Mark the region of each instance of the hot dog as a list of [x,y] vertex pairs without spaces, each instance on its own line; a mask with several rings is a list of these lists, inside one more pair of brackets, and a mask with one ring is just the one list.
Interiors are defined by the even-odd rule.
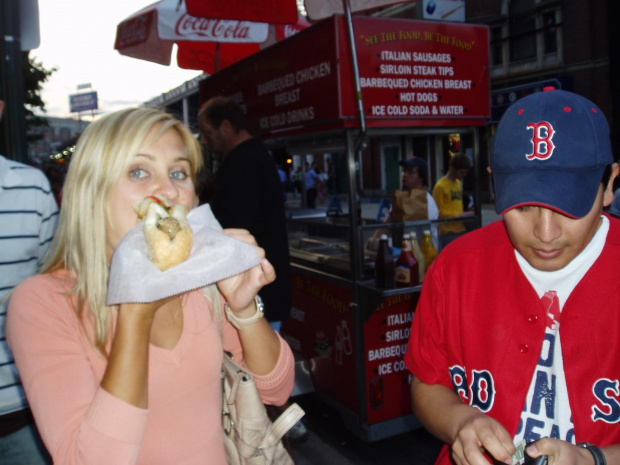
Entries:
[[189,257],[193,242],[193,233],[186,217],[188,210],[184,205],[171,205],[164,196],[150,196],[133,205],[134,209],[140,219],[144,219],[144,232],[148,248],[148,257],[159,269],[163,271],[184,261]]

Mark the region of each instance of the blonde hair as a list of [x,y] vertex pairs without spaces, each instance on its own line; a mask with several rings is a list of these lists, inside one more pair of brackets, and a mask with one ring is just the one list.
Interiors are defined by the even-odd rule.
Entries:
[[106,253],[107,202],[109,193],[145,142],[155,126],[159,127],[155,137],[147,142],[153,142],[170,129],[176,130],[184,143],[191,166],[191,176],[195,184],[203,162],[200,145],[183,123],[163,111],[150,108],[130,108],[106,115],[89,125],[79,139],[70,164],[63,190],[63,198],[57,231],[41,271],[46,273],[61,269],[70,271],[77,282],[71,292],[75,297],[75,310],[84,329],[84,320],[88,317],[93,319],[95,328],[93,346],[103,354],[110,335],[112,315],[116,308],[106,306],[109,265]]

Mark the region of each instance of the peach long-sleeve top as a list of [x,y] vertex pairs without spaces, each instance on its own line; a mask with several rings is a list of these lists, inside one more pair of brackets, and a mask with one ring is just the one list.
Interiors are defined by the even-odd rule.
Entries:
[[[7,337],[14,354],[24,387],[42,437],[56,464],[150,464],[226,464],[221,427],[221,368],[223,347],[242,362],[242,350],[236,329],[225,320],[222,335],[213,317],[210,304],[199,291],[190,292],[183,306],[183,333],[172,351],[150,345],[148,385],[149,407],[147,411],[128,404],[99,387],[106,368],[106,358],[95,351],[85,333],[67,295],[74,282],[66,271],[29,278],[17,287],[10,301],[7,322]],[[284,404],[292,392],[294,379],[294,361],[290,347],[282,339],[279,359],[272,373],[254,378],[264,403]],[[92,339],[93,325],[86,323],[86,331]]]

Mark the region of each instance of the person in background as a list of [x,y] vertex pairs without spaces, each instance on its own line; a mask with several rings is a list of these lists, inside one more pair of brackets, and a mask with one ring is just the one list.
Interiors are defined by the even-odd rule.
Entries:
[[[439,216],[439,211],[434,199],[428,189],[428,165],[425,159],[418,157],[411,157],[406,160],[401,160],[399,165],[403,167],[401,178],[401,186],[403,191],[409,192],[416,189],[426,191],[427,202],[426,209],[426,218],[430,220],[437,220]],[[376,231],[372,239],[367,245],[372,249],[378,248],[378,240],[381,234],[386,234],[386,230],[382,229]],[[432,224],[431,229],[434,241],[437,242],[437,226]],[[392,209],[384,219],[384,223],[388,223],[393,222]]]
[[308,168],[310,164],[306,163],[306,172],[305,176],[306,186],[306,193],[307,207],[312,209],[316,208],[316,201],[318,194],[317,186],[318,182],[318,174],[315,169],[315,164],[313,163],[309,170]]
[[327,194],[329,195],[334,194],[334,165],[331,158],[326,158],[326,180]]
[[[428,165],[425,159],[420,157],[410,157],[409,159],[400,161],[400,166],[404,168],[401,177],[401,182],[402,190],[409,191],[416,189],[421,190],[425,190],[427,195],[427,218],[430,220],[437,220],[439,217],[439,210],[434,198],[429,191],[429,174]],[[437,242],[437,228],[435,224],[431,226],[434,241]],[[385,221],[386,222],[390,221],[390,214]]]
[[286,193],[288,190],[288,184],[287,175],[286,171],[282,168],[283,167],[279,165],[277,166],[278,174],[280,179],[282,190],[283,194],[284,192],[284,196],[286,199]]
[[272,323],[280,322],[288,317],[292,304],[292,292],[290,262],[284,206],[282,199],[282,187],[275,162],[260,139],[251,135],[246,128],[244,109],[232,100],[222,97],[214,97],[201,106],[198,117],[203,142],[209,149],[222,157],[221,165],[215,175],[215,192],[209,203],[215,216],[224,228],[238,228],[247,229],[265,251],[267,258],[274,267],[277,280],[261,289],[260,295],[265,303],[265,317]]
[[[203,143],[212,151],[224,157],[220,167],[215,174],[215,194],[210,202],[213,213],[224,228],[246,228],[265,251],[266,256],[273,265],[276,273],[275,281],[261,289],[260,294],[265,304],[265,316],[275,330],[279,331],[283,320],[288,317],[292,306],[292,287],[288,241],[281,184],[274,161],[261,140],[251,135],[246,128],[244,109],[230,98],[214,97],[201,106],[198,117]],[[303,421],[299,421],[287,434],[288,439],[303,441],[309,436]]]
[[291,180],[293,191],[297,194],[302,194],[301,170],[298,166],[294,170],[292,170],[290,176],[291,176]]
[[[472,216],[474,211],[464,211],[463,200],[463,190],[462,179],[466,177],[472,165],[470,158],[465,153],[456,153],[449,162],[449,168],[447,174],[437,181],[432,193],[439,210],[439,218],[455,218]],[[455,239],[468,231],[462,221],[451,221],[449,222],[441,223],[438,228],[440,247],[442,249]]]
[[424,426],[446,444],[437,461],[438,465],[461,464],[515,463],[512,457],[517,449],[536,459],[546,455],[549,464],[611,465],[620,463],[620,410],[618,400],[620,353],[620,221],[601,212],[613,200],[612,186],[619,170],[612,154],[608,122],[597,105],[574,93],[548,88],[513,102],[499,122],[493,143],[491,165],[496,195],[496,211],[504,218],[455,240],[454,245],[442,251],[427,274],[415,314],[405,360],[413,376],[411,387],[413,411]]
[[[56,229],[58,218],[58,208],[48,180],[40,170],[8,159],[0,155],[0,463],[4,465],[43,464],[52,464],[51,459],[42,442],[30,410],[14,359],[5,337],[5,326],[8,302],[11,292],[20,282],[36,273],[47,252]],[[0,100],[0,119],[5,103]]]
[[[188,129],[173,116],[152,108],[131,108],[107,114],[89,125],[78,141],[66,179],[58,229],[41,272],[18,285],[9,304],[7,335],[43,440],[56,463],[103,463],[110,464],[201,463],[226,464],[221,423],[221,369],[223,348],[254,373],[262,402],[281,405],[289,398],[294,383],[294,360],[290,348],[263,318],[256,296],[261,287],[275,279],[274,269],[264,257],[258,266],[216,283],[228,308],[216,310],[200,289],[150,303],[126,303],[112,307],[106,304],[110,262],[121,239],[140,222],[133,205],[149,196],[159,195],[190,209],[197,205],[196,176],[202,162],[199,144]],[[256,242],[246,230],[224,230],[225,234],[255,246]],[[218,313],[222,315],[223,327],[218,324]]]
[[315,169],[317,175],[317,181],[316,185],[317,191],[317,197],[320,203],[322,204],[326,202],[328,194],[327,189],[327,185],[326,183],[328,178],[326,172],[321,168]]

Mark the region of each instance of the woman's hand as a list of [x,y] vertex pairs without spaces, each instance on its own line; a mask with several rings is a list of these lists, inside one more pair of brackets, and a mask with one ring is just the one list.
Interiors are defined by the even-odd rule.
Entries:
[[[262,259],[260,264],[242,273],[218,282],[218,288],[228,303],[229,307],[239,319],[247,319],[252,317],[256,314],[257,310],[254,300],[259,290],[265,285],[274,281],[276,276],[273,266],[266,260],[264,250],[258,246],[254,238],[247,230],[237,229],[225,229],[224,233],[231,237],[256,247]],[[275,368],[280,352],[280,340],[265,318],[263,318],[253,324],[246,326],[238,332],[243,354],[243,362],[254,374],[263,375],[269,373]]]
[[239,229],[224,229],[222,232],[228,236],[256,247],[262,259],[260,264],[242,273],[220,281],[217,284],[220,291],[225,298],[232,311],[240,318],[250,318],[256,311],[254,304],[254,300],[260,289],[264,286],[274,281],[276,276],[273,266],[269,263],[265,257],[265,251],[259,247],[255,239],[247,230]]

